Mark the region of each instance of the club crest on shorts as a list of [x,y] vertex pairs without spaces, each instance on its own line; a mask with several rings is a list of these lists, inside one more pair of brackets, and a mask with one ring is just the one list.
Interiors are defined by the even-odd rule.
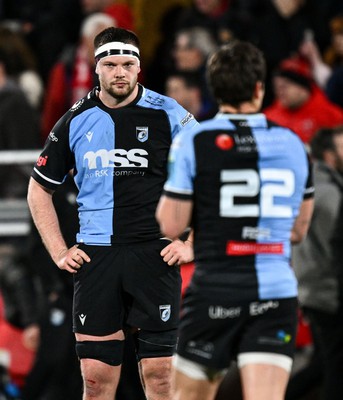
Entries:
[[140,142],[144,142],[147,141],[148,137],[148,127],[144,127],[140,126],[141,127],[136,127],[136,137]]
[[165,322],[169,320],[171,313],[171,305],[160,305],[159,308],[161,320]]

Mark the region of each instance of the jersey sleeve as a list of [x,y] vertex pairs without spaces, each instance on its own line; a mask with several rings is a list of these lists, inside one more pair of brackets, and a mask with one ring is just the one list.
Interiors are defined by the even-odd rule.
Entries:
[[199,125],[199,123],[192,114],[183,107],[174,99],[168,96],[162,95],[158,93],[148,89],[144,88],[143,93],[142,99],[138,103],[139,106],[147,107],[157,109],[162,109],[166,114],[169,120],[171,131],[171,139],[173,139],[181,130],[186,129],[191,129],[194,127]]
[[174,139],[177,134],[181,131],[190,130],[199,125],[198,121],[195,118],[192,114],[185,109],[173,99],[169,99],[170,101],[170,109],[168,113],[170,121],[172,128],[172,139]]
[[173,141],[169,155],[168,166],[168,178],[164,186],[164,194],[169,197],[184,199],[191,199],[193,195],[193,184],[195,173],[195,161],[193,141],[194,135],[189,132],[188,129],[184,129]]
[[69,142],[69,125],[70,113],[68,112],[57,122],[46,140],[44,147],[33,168],[31,176],[39,183],[48,189],[55,190],[63,183],[68,173],[74,166],[74,157],[70,149]]

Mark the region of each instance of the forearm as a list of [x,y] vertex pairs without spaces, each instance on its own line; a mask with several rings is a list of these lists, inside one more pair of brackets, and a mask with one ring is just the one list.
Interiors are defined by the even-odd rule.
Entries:
[[33,220],[41,236],[43,242],[54,262],[57,264],[59,259],[60,254],[68,249],[61,232],[57,215],[52,200],[52,193],[44,188],[31,178],[28,190],[28,203]]
[[314,202],[313,198],[302,201],[300,208],[299,213],[294,223],[291,233],[291,243],[294,244],[300,243],[306,236],[310,225],[314,206]]
[[157,208],[156,214],[156,218],[160,225],[161,230],[163,234],[173,240],[179,238],[180,236],[185,230],[189,225],[192,209],[192,202],[184,200],[178,200],[162,195]]

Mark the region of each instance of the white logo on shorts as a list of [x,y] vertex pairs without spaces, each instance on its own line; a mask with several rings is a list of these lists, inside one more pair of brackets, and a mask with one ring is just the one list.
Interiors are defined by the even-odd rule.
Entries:
[[250,315],[254,316],[263,314],[269,310],[270,309],[275,309],[279,307],[279,302],[277,301],[268,301],[264,302],[256,302],[250,303],[249,309],[250,313]]
[[165,322],[169,320],[171,313],[171,306],[169,305],[160,305],[159,308],[161,320]]
[[78,316],[80,317],[79,318],[80,320],[82,325],[84,325],[86,317],[86,315],[82,314]]

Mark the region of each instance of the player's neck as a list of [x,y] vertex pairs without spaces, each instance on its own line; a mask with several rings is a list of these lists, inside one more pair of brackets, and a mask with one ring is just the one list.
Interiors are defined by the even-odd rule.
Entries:
[[256,113],[258,112],[258,108],[253,103],[247,102],[246,103],[242,103],[238,106],[235,107],[227,104],[223,104],[219,106],[219,110],[221,113],[240,114],[247,114]]

